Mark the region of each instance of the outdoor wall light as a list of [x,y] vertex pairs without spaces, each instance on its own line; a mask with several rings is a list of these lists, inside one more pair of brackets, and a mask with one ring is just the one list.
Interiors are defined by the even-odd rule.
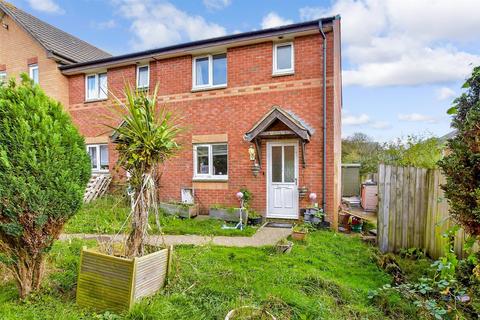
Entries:
[[251,161],[255,161],[256,157],[255,149],[253,145],[250,145],[248,150],[249,154],[249,157]]

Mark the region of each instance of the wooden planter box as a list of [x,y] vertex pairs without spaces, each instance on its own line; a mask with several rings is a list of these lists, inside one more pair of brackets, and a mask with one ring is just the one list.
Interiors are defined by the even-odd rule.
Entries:
[[[209,210],[209,214],[210,218],[215,219],[231,222],[238,222],[240,218],[240,212],[241,212],[240,208],[231,209],[223,208],[210,208]],[[244,210],[242,216],[243,222],[246,223],[247,221],[247,214],[246,210]]]
[[184,218],[191,218],[197,216],[198,212],[198,207],[197,205],[187,206],[179,204],[174,204],[170,203],[160,202],[159,206],[165,213],[171,215],[175,215]]
[[172,247],[146,255],[139,258],[128,259],[100,253],[94,250],[84,248],[81,253],[76,298],[77,304],[83,307],[93,308],[102,311],[110,310],[111,311],[120,312],[131,309],[135,302],[143,297],[152,295],[164,286],[168,274],[172,251]]

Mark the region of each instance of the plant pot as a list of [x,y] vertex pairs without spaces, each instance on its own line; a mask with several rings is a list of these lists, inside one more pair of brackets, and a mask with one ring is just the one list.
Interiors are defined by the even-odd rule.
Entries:
[[320,211],[316,208],[306,208],[304,214],[304,220],[305,222],[309,222],[314,225],[317,225],[323,222],[324,220],[324,216],[317,216],[317,215]]
[[354,224],[356,225],[351,225],[351,231],[356,233],[360,233],[362,230],[362,224]]
[[[209,213],[210,218],[215,219],[221,220],[229,222],[238,222],[240,218],[240,212],[241,212],[240,208],[210,208]],[[242,221],[246,222],[247,218],[247,211],[243,209],[242,216]]]
[[159,208],[161,208],[166,214],[178,216],[184,218],[192,218],[198,215],[198,206],[196,205],[189,205],[189,206],[182,204],[168,203],[164,202],[160,202],[159,204]]
[[308,210],[310,209],[306,209],[304,213],[304,222],[312,222],[312,220],[314,216],[314,214],[310,211]]
[[320,224],[322,222],[322,218],[320,218],[315,216],[311,219],[311,223],[315,225]]
[[262,223],[263,219],[263,217],[259,216],[261,217],[248,217],[248,224],[251,225],[255,226],[256,225],[260,225]]
[[104,254],[92,249],[87,249],[84,247],[81,253],[76,298],[77,304],[83,307],[92,308],[103,312],[107,310],[120,313],[131,309],[135,302],[141,298],[155,294],[158,290],[164,286],[169,270],[169,266],[172,254],[172,247],[160,250],[144,256],[136,258],[125,258]]
[[289,241],[287,243],[277,244],[276,244],[275,248],[278,254],[279,253],[290,253],[292,249],[293,245],[293,242]]
[[226,315],[225,320],[239,320],[246,319],[267,320],[277,320],[272,314],[265,310],[256,307],[250,306],[244,306],[232,310]]
[[292,239],[299,241],[301,241],[305,240],[307,232],[293,231],[292,234]]

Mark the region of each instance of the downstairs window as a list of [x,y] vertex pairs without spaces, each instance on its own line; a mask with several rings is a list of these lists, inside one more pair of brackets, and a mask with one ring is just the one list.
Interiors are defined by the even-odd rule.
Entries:
[[92,145],[87,145],[87,151],[90,157],[92,170],[94,172],[105,172],[109,170],[108,144],[94,144],[96,145],[90,144]]
[[194,178],[201,179],[224,180],[228,180],[228,148],[226,143],[221,144],[202,144],[194,145]]

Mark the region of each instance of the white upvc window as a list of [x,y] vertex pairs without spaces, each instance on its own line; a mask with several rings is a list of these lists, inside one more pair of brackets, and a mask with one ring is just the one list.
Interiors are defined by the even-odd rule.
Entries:
[[274,45],[273,50],[273,74],[276,75],[290,74],[294,73],[294,46],[292,42],[286,43],[278,43]]
[[217,88],[226,87],[227,83],[227,56],[225,52],[220,54],[208,55],[196,57],[193,60],[192,73],[193,77],[192,82],[193,89]]
[[141,65],[137,66],[137,88],[140,89],[148,89],[149,87],[149,82],[150,78],[149,71],[149,66],[148,64],[146,65]]
[[6,71],[0,71],[0,85],[1,85],[7,82],[7,75]]
[[102,100],[107,99],[108,96],[107,73],[100,73],[94,74],[86,75],[85,79],[86,83],[85,85],[86,91],[85,95],[87,101],[94,100]]
[[108,172],[109,168],[108,145],[106,144],[89,144],[85,147],[87,147],[87,153],[90,155],[92,171],[95,172]]
[[226,143],[217,143],[215,144],[198,144],[194,145],[194,179],[201,179],[224,180],[228,180],[228,147]]
[[31,64],[33,65],[29,65],[29,76],[33,81],[36,84],[40,83],[39,82],[39,72],[38,65],[36,64]]

